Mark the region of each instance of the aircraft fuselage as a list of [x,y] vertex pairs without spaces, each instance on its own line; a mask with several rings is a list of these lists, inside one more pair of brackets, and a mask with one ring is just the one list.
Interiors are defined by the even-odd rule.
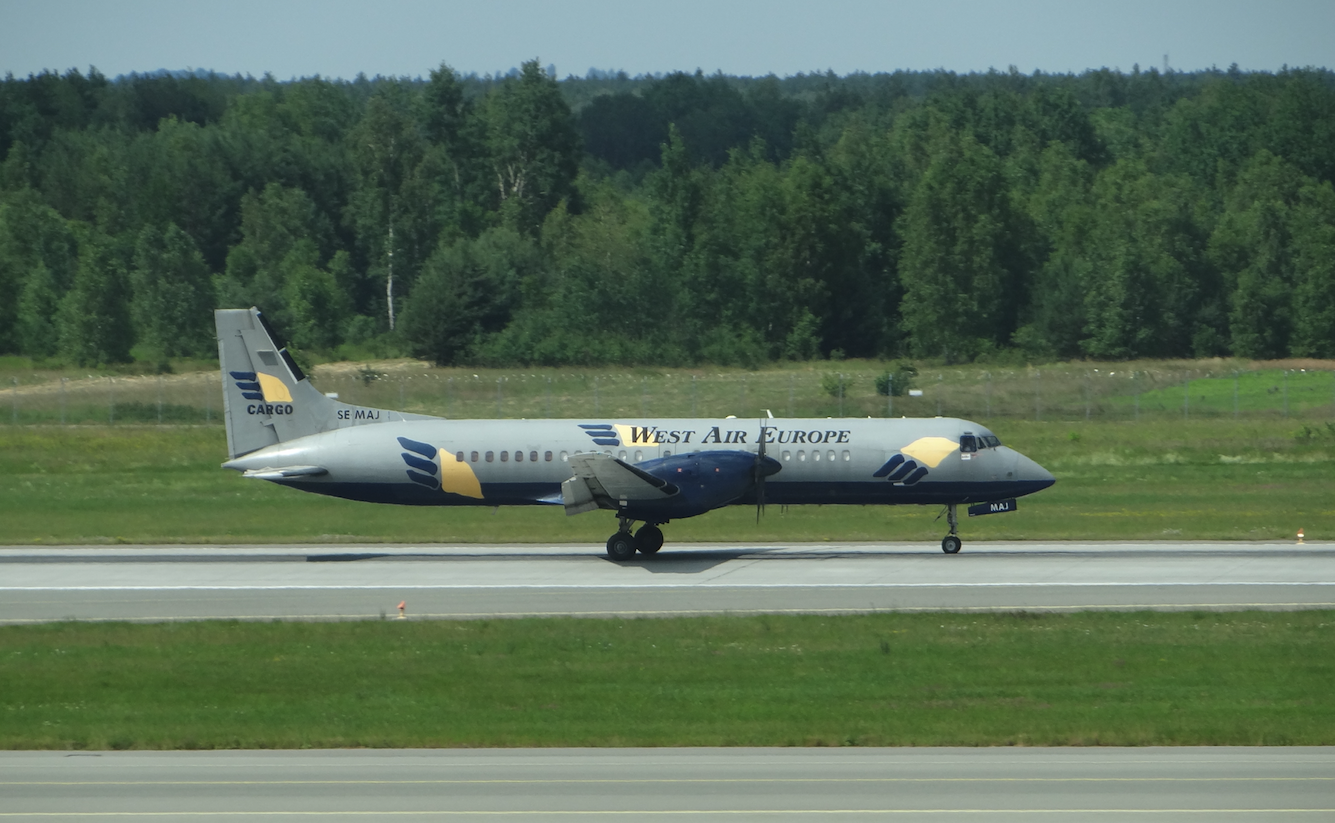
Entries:
[[[304,465],[323,468],[321,475],[266,476],[274,482],[312,492],[365,501],[414,505],[560,505],[562,482],[571,477],[570,456],[600,452],[658,475],[655,463],[675,456],[679,460],[662,477],[683,486],[710,484],[712,478],[684,457],[734,451],[755,459],[763,436],[765,453],[781,467],[765,481],[766,502],[778,504],[920,504],[975,503],[1025,495],[1052,485],[1052,476],[1034,462],[1008,447],[985,445],[992,433],[978,424],[954,418],[910,419],[657,419],[603,422],[580,420],[412,420],[386,425],[350,420],[344,427],[283,442],[226,462],[225,467],[253,473]],[[753,501],[754,490],[745,487],[717,505]],[[961,452],[961,436],[972,435],[982,448]]]

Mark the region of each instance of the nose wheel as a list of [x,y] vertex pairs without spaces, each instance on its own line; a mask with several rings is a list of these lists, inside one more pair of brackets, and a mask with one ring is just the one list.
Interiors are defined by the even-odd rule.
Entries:
[[962,540],[957,536],[958,526],[956,504],[951,503],[947,505],[947,518],[949,533],[942,541],[942,549],[945,554],[958,554],[962,547]]

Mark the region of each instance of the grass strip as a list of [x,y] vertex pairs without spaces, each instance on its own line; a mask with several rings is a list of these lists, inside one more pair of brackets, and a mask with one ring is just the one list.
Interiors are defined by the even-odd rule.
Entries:
[[460,622],[82,624],[0,627],[0,749],[165,749],[345,747],[1008,745],[1335,745],[1335,611],[1275,613],[885,614],[840,617],[774,616],[620,620],[542,619]]

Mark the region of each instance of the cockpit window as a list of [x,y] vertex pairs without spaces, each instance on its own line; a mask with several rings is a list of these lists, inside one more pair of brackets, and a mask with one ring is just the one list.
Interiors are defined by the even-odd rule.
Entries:
[[974,435],[970,433],[965,433],[960,438],[960,449],[961,453],[975,453],[978,449],[977,440]]
[[1001,446],[999,439],[993,435],[985,435],[981,437],[987,448],[996,448]]

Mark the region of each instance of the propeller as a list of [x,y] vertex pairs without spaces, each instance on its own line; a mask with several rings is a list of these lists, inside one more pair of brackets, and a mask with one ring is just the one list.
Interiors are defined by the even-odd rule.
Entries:
[[767,427],[762,419],[760,429],[758,452],[752,468],[752,478],[756,487],[757,499],[757,507],[756,520],[758,525],[763,513],[765,505],[764,484],[765,478],[779,472],[783,468],[779,462],[767,457],[765,452]]

